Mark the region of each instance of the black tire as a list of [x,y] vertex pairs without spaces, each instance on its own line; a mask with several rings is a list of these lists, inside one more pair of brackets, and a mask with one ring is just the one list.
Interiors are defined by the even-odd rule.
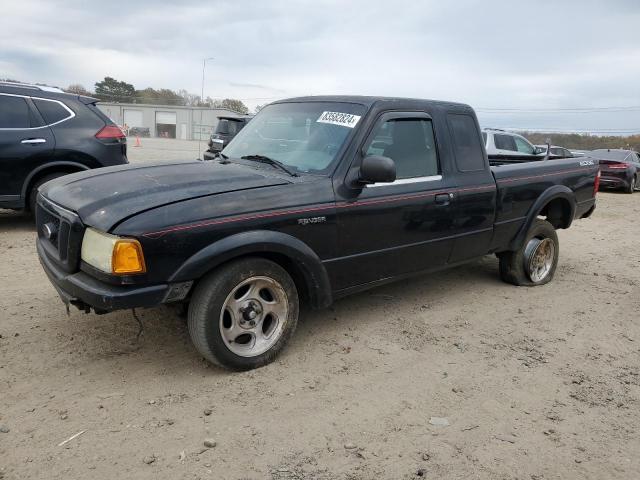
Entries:
[[[190,336],[197,351],[207,360],[219,366],[233,370],[248,370],[260,367],[272,362],[287,343],[296,329],[299,312],[299,297],[294,281],[284,269],[274,262],[260,258],[245,258],[227,264],[204,277],[196,287],[189,304],[188,325]],[[223,336],[223,308],[227,300],[240,284],[255,277],[266,277],[278,283],[286,298],[281,302],[287,306],[287,314],[275,343],[262,353],[254,356],[243,356],[233,352],[227,344]]]
[[35,216],[37,196],[39,187],[48,182],[54,179],[65,175],[65,173],[54,173],[45,176],[37,180],[32,186],[28,194],[28,209],[31,214]]
[[[553,226],[547,220],[536,219],[529,231],[523,244],[519,250],[512,252],[504,252],[499,255],[500,274],[503,281],[519,286],[536,286],[545,284],[551,281],[553,277],[557,266],[559,253],[559,244],[557,234]],[[552,263],[550,268],[543,278],[534,280],[530,271],[531,261],[531,256],[535,251],[536,243],[547,239],[553,244]]]
[[638,180],[637,175],[634,175],[631,180],[629,185],[625,190],[625,192],[629,194],[633,194],[636,189],[638,184]]

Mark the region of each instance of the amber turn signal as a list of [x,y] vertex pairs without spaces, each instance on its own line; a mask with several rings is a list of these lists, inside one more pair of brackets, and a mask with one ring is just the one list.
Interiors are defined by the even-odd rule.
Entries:
[[112,265],[112,272],[115,274],[136,274],[146,272],[146,268],[142,251],[142,247],[138,241],[133,239],[124,239],[116,241],[113,248]]

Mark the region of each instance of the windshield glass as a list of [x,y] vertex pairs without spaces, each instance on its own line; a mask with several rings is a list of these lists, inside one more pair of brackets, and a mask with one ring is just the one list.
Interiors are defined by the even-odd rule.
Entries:
[[233,120],[225,119],[220,119],[214,133],[226,135],[233,135],[238,131],[239,122]]
[[598,150],[594,150],[592,153],[596,156],[601,159],[620,160],[624,160],[630,156],[630,152],[623,150],[610,150],[600,149]]
[[230,158],[239,158],[250,155],[262,155],[278,161],[297,171],[324,174],[328,173],[338,153],[349,137],[365,112],[365,107],[361,105],[335,102],[310,102],[306,103],[286,103],[270,105],[264,108],[238,134],[222,152]]

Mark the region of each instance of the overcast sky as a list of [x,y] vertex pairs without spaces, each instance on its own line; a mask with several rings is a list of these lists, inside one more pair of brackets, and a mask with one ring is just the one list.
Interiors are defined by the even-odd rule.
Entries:
[[640,131],[640,0],[475,1],[413,0],[296,1],[292,0],[161,1],[21,0],[4,3],[0,20],[0,76],[63,86],[79,82],[92,91],[94,83],[107,75],[143,87],[184,89],[200,94],[203,57],[213,57],[205,71],[205,96],[241,98],[251,107],[284,97],[311,94],[358,94],[419,97],[466,102],[476,108],[483,126],[603,131]]

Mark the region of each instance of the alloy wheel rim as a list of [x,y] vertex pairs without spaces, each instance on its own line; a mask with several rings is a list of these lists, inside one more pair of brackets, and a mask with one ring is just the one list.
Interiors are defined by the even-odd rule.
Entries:
[[525,256],[528,276],[533,282],[537,283],[545,279],[549,274],[553,266],[555,254],[555,243],[549,238],[540,239],[534,238],[529,241],[525,250]]
[[269,350],[281,337],[289,312],[287,296],[281,284],[272,278],[264,276],[254,276],[244,280],[234,287],[225,299],[219,320],[220,333],[225,344],[230,351],[237,355],[244,357],[254,357],[262,354]]

